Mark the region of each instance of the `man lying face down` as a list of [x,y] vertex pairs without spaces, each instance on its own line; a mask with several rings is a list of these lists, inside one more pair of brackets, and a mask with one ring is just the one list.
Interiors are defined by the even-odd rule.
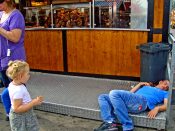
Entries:
[[113,90],[108,93],[110,94],[102,94],[98,97],[98,101],[101,113],[101,117],[104,122],[96,129],[93,130],[96,131],[116,131],[118,130],[118,126],[116,123],[116,119],[118,119],[122,125],[123,129],[123,131],[133,131],[134,128],[132,120],[128,114],[129,113],[139,113],[148,110],[148,117],[152,119],[154,119],[158,113],[159,112],[164,111],[167,109],[168,97],[169,81],[167,80],[162,80],[155,86],[151,86],[150,83],[145,82],[141,82],[139,83],[129,91],[123,90]]

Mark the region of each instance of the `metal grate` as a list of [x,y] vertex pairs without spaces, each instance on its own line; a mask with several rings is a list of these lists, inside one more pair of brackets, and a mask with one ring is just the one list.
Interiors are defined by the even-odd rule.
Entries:
[[31,79],[27,85],[32,97],[35,97],[40,94],[44,96],[46,102],[63,104],[66,105],[75,106],[83,108],[98,109],[98,104],[97,99],[99,94],[104,93],[108,93],[110,90],[115,89],[122,89],[129,90],[131,86],[135,84],[137,82],[128,81],[112,80],[106,79],[90,78],[84,77],[70,76],[60,75],[41,73],[32,73],[31,75]]
[[[91,119],[100,120],[100,113],[97,100],[99,94],[104,93],[108,93],[110,90],[115,89],[119,89],[130,90],[131,86],[132,86],[138,83],[139,82],[131,81],[114,80],[106,79],[93,78],[85,77],[69,76],[52,74],[42,73],[38,73],[32,72],[31,75],[31,79],[27,85],[28,89],[30,93],[33,98],[39,95],[43,95],[45,99],[44,103],[41,105],[36,107],[35,109],[56,113],[64,114],[74,116]],[[148,113],[144,112],[140,114],[130,114],[134,122],[134,125],[138,126],[154,128],[161,129],[165,129],[166,116],[165,112],[159,113],[156,119],[150,120],[147,116],[147,114]],[[1,93],[2,89],[0,89]]]

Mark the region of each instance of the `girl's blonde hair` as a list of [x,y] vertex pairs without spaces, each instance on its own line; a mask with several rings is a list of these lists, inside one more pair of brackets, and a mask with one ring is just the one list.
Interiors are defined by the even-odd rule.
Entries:
[[26,71],[26,67],[29,67],[29,64],[24,61],[16,60],[14,61],[9,61],[8,66],[8,68],[6,72],[7,76],[12,79],[12,80],[18,76],[18,74],[19,74]]

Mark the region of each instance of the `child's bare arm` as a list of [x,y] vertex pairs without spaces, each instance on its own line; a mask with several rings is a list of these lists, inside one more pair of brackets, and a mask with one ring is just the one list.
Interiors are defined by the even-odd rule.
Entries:
[[43,102],[43,97],[41,96],[39,96],[37,97],[30,102],[26,104],[22,105],[22,99],[18,99],[14,100],[14,112],[19,113],[27,112],[29,110],[34,106],[39,105]]

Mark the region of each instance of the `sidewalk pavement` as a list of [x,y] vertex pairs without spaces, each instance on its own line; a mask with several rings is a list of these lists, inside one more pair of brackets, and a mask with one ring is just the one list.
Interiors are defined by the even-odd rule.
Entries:
[[[46,112],[35,110],[35,112],[37,115],[39,121],[40,127],[40,131],[93,131],[93,129],[98,127],[101,123],[101,121],[98,121],[86,119],[69,116],[58,114],[57,114]],[[0,104],[0,131],[10,131],[10,127],[9,122],[5,121],[5,115],[3,107],[1,102]],[[134,131],[157,131],[154,129],[145,128],[139,127],[135,127]],[[172,125],[171,129],[168,131],[175,131],[175,112],[173,112],[172,116],[173,116],[171,125]],[[175,107],[174,108],[175,110]]]

